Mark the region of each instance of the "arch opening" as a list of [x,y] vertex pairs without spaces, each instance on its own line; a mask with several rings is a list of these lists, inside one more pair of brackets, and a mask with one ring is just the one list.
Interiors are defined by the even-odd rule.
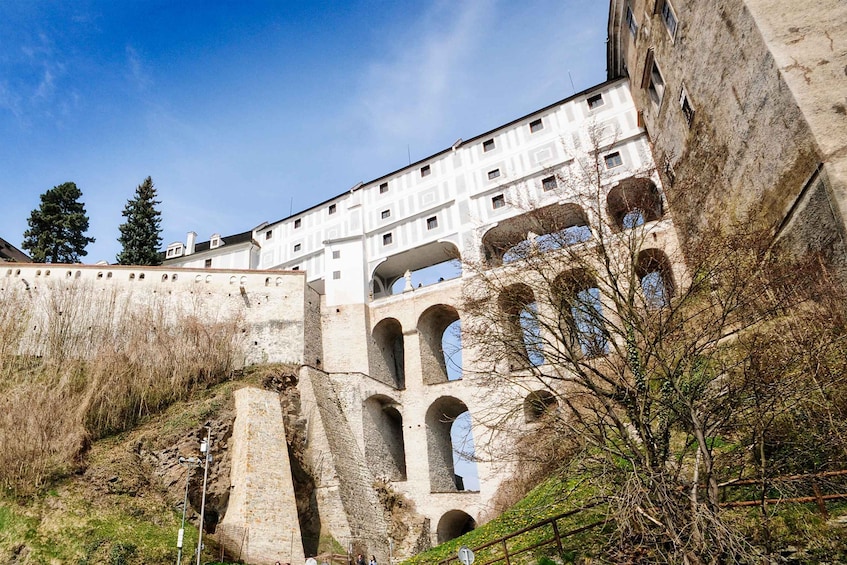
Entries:
[[560,327],[567,328],[569,341],[572,345],[579,348],[582,355],[586,357],[596,357],[608,354],[609,337],[605,322],[600,290],[592,276],[581,269],[564,273],[554,281],[554,287],[558,302],[557,307],[561,319]]
[[632,177],[622,181],[613,187],[607,194],[607,213],[615,229],[619,231],[633,228],[648,222],[660,219],[663,215],[663,202],[658,189],[653,181],[646,178]]
[[454,307],[442,304],[432,306],[423,312],[419,318],[417,327],[420,340],[421,362],[423,380],[424,384],[435,384],[460,379],[462,375],[461,370],[461,322],[458,312]]
[[374,299],[399,294],[407,290],[435,284],[460,277],[462,273],[459,249],[452,242],[433,242],[391,256],[377,266],[373,273],[371,285]]
[[636,274],[640,282],[641,292],[646,306],[650,309],[660,309],[668,306],[674,293],[674,286],[670,262],[665,253],[657,249],[645,249],[638,254],[636,265]]
[[404,339],[401,323],[393,318],[386,318],[378,323],[375,327],[372,334],[373,344],[371,359],[371,377],[402,390],[405,386]]
[[437,527],[437,540],[439,544],[447,542],[473,530],[476,528],[476,522],[470,515],[463,511],[454,509],[447,512],[440,518]]
[[507,286],[497,299],[501,310],[506,315],[505,330],[509,337],[509,343],[514,344],[515,348],[510,354],[510,368],[514,370],[528,366],[541,366],[544,362],[543,344],[538,314],[538,306],[533,292],[528,286],[522,283]]
[[483,237],[483,254],[490,266],[496,266],[521,260],[536,252],[545,252],[588,241],[592,236],[584,210],[578,204],[568,203],[551,205],[531,211],[516,217],[503,220],[496,226],[487,231]]
[[425,421],[427,429],[427,442],[431,492],[453,492],[478,489],[478,475],[474,455],[474,447],[471,427],[470,414],[465,403],[454,397],[445,396],[437,399],[427,410]]
[[391,481],[403,481],[407,479],[406,469],[405,446],[403,432],[403,418],[394,399],[380,395],[370,396],[364,403],[363,418],[363,428],[367,458],[367,464],[375,476],[383,477]]
[[556,398],[549,390],[539,390],[530,392],[525,398],[523,404],[525,423],[531,423],[539,421],[548,413],[555,410],[558,405]]

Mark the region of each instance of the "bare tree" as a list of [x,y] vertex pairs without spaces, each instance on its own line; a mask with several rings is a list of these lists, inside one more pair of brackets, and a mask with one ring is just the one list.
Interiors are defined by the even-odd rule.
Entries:
[[512,204],[525,212],[482,236],[483,260],[465,265],[473,274],[465,288],[463,342],[476,359],[477,378],[491,387],[491,398],[501,398],[481,420],[494,429],[513,429],[517,418],[529,422],[545,412],[559,420],[556,428],[583,447],[571,461],[572,469],[590,478],[599,495],[606,497],[617,534],[610,555],[616,560],[641,554],[669,562],[698,563],[752,559],[761,552],[725,519],[719,504],[719,482],[740,476],[765,476],[792,458],[791,468],[809,468],[810,461],[791,453],[768,457],[767,441],[801,406],[814,406],[816,435],[838,438],[824,458],[828,463],[845,462],[843,415],[834,391],[842,390],[844,322],[838,287],[830,283],[815,258],[791,259],[778,249],[769,233],[739,224],[730,231],[712,230],[682,255],[654,175],[647,171],[622,179],[608,176],[598,150],[588,157],[542,188],[559,192],[553,203],[532,202],[516,188]]

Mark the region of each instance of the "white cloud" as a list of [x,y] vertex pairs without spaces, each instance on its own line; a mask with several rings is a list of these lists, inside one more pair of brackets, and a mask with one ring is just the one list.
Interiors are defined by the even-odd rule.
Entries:
[[138,52],[134,47],[127,45],[125,49],[127,60],[128,72],[128,76],[130,80],[139,91],[146,91],[153,82],[146,70],[142,59]]

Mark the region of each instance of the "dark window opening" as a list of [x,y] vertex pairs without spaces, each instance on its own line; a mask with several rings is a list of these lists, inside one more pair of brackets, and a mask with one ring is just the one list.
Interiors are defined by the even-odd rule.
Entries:
[[530,132],[533,133],[543,130],[544,127],[541,119],[537,119],[529,123]]
[[493,209],[497,209],[505,207],[505,200],[504,195],[500,194],[501,195],[494,196],[492,199],[492,207]]
[[493,139],[490,139],[483,142],[483,151],[486,152],[493,150],[495,147],[495,143]]

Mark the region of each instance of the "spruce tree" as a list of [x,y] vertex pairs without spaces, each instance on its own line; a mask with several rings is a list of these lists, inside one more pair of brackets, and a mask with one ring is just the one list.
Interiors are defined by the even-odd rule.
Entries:
[[155,208],[161,202],[156,200],[156,190],[149,175],[136,190],[135,197],[128,201],[122,214],[128,220],[119,226],[121,234],[118,240],[124,248],[117,256],[118,263],[125,265],[159,265],[162,261],[159,252],[161,241],[161,212]]
[[28,250],[34,262],[63,263],[72,263],[79,262],[80,257],[87,255],[86,246],[94,242],[96,238],[86,237],[85,233],[89,227],[89,220],[83,203],[79,201],[82,194],[74,182],[67,182],[46,191],[40,197],[41,203],[38,209],[33,210],[28,220],[29,229],[25,231],[22,247]]

